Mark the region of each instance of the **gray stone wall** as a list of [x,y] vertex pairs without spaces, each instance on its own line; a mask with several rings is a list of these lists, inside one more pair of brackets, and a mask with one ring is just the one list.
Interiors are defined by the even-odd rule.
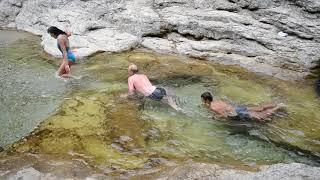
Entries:
[[320,0],[314,0],[112,0],[0,0],[0,27],[14,27],[44,36],[42,44],[46,52],[55,55],[60,54],[56,47],[56,42],[46,33],[46,29],[52,25],[57,26],[63,29],[66,24],[70,24],[74,35],[70,38],[72,47],[77,48],[80,56],[86,56],[98,51],[118,52],[139,47],[147,48],[162,53],[172,53],[216,61],[226,64],[238,65],[253,71],[270,75],[283,79],[299,79],[309,74],[311,69],[317,65],[320,58]]

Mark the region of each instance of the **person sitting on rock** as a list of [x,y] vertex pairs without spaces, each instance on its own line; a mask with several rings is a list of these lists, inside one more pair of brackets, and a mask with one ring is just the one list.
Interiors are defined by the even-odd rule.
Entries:
[[57,46],[60,51],[61,51],[63,58],[63,60],[57,72],[60,77],[67,78],[71,77],[71,71],[70,69],[71,65],[75,63],[76,59],[76,55],[71,51],[68,38],[69,37],[71,36],[71,33],[67,28],[66,32],[61,30],[58,28],[54,26],[50,26],[47,31],[53,38],[57,39]]
[[132,95],[136,92],[143,94],[144,96],[157,101],[161,101],[161,100],[168,104],[173,108],[178,111],[179,110],[181,110],[176,104],[171,96],[168,95],[166,90],[165,89],[161,87],[157,87],[153,86],[146,75],[137,73],[139,72],[138,68],[135,64],[131,64],[128,68],[128,76],[129,74],[128,81],[128,94],[122,95],[122,97],[126,97]]
[[278,110],[283,107],[285,107],[285,105],[281,103],[276,105],[272,104],[265,105],[261,106],[252,107],[238,106],[234,106],[222,100],[213,100],[213,97],[210,92],[205,92],[201,95],[201,99],[204,104],[208,107],[220,118],[228,118],[236,120],[251,120],[249,119],[260,121],[264,121]]

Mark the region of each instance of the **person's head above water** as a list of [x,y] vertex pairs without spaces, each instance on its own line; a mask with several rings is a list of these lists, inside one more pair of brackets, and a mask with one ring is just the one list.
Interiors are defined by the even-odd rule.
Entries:
[[213,101],[213,97],[211,93],[209,92],[203,92],[205,93],[201,94],[201,98],[202,102],[208,104],[212,102]]
[[54,26],[52,26],[48,28],[47,31],[53,38],[57,38],[60,34],[66,35],[66,33],[58,28]]
[[139,71],[137,66],[135,64],[131,64],[130,66],[129,64],[128,71],[128,72],[130,76],[135,74],[139,72],[137,71]]

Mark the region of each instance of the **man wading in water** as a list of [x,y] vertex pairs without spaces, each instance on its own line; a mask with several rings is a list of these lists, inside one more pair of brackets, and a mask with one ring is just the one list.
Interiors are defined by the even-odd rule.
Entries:
[[173,108],[178,111],[179,110],[181,110],[175,103],[172,97],[168,95],[167,96],[167,92],[164,88],[160,87],[157,87],[153,86],[146,75],[137,73],[139,72],[138,68],[135,64],[131,64],[128,68],[128,76],[129,74],[128,83],[128,94],[123,95],[120,97],[126,97],[132,95],[136,92],[143,94],[144,96],[157,101],[162,101],[168,104]]
[[271,104],[262,106],[253,107],[237,106],[233,106],[226,102],[221,100],[213,100],[213,97],[210,92],[206,92],[201,95],[201,99],[203,103],[213,111],[216,113],[217,117],[221,117],[228,118],[236,120],[249,120],[251,119],[259,121],[264,121],[278,110],[281,108],[285,107],[285,105],[281,103],[276,105]]

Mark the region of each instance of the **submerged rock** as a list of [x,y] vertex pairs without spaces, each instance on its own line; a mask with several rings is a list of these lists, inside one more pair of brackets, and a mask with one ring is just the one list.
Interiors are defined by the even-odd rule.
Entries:
[[177,164],[173,162],[166,160],[168,159],[162,158],[150,158],[146,164],[145,163],[144,168],[148,169],[162,165],[162,166],[166,166],[171,167],[177,166]]
[[[283,179],[287,180],[296,179],[318,179],[318,175],[320,172],[320,168],[297,163],[285,164],[277,164],[269,166],[264,166],[260,168],[260,170],[254,172],[245,170],[206,163],[200,163],[189,161],[177,164],[162,158],[150,158],[145,168],[132,170],[124,170],[108,169],[102,166],[90,166],[80,157],[74,156],[76,157],[58,157],[54,155],[49,155],[21,154],[17,156],[1,157],[0,162],[2,163],[0,169],[0,179],[16,180],[20,179],[27,180],[54,180],[71,178],[72,179],[110,179],[119,178],[119,172],[121,175],[121,179],[157,179],[161,180],[170,179],[240,179],[247,179],[251,180],[260,179],[264,180]],[[162,165],[162,169],[158,167]]]
[[[223,71],[218,70],[219,66],[213,63],[194,61],[187,59],[143,53],[131,53],[113,54],[102,53],[89,60],[88,64],[80,64],[75,67],[84,67],[83,69],[95,72],[90,75],[101,81],[97,84],[89,84],[83,88],[77,88],[75,92],[69,94],[58,111],[43,123],[32,133],[26,138],[15,144],[10,150],[19,153],[55,154],[59,156],[69,155],[78,162],[70,164],[95,166],[104,167],[104,173],[110,173],[110,169],[129,173],[135,169],[141,168],[144,175],[150,172],[159,172],[160,166],[170,164],[160,157],[165,157],[169,159],[180,158],[194,158],[200,161],[212,162],[221,161],[231,166],[238,163],[256,167],[260,163],[265,164],[283,162],[304,162],[312,164],[310,161],[295,155],[293,151],[286,151],[279,147],[275,147],[269,140],[285,144],[290,144],[315,153],[319,152],[318,134],[319,125],[318,104],[307,86],[297,87],[281,81],[269,82],[275,79],[261,79],[251,73],[247,75],[241,71],[228,67]],[[274,98],[282,98],[288,102],[289,118],[276,120],[250,134],[266,141],[261,141],[251,138],[247,138],[248,135],[229,135],[230,130],[212,121],[207,117],[202,118],[199,94],[205,90],[211,90],[215,92],[214,96],[230,98],[233,102],[257,103],[270,101]],[[183,98],[182,103],[190,113],[190,117],[169,110],[159,104],[150,110],[139,108],[140,103],[118,98],[118,94],[126,90],[127,68],[122,68],[133,62],[137,63],[143,72],[147,73],[153,79],[158,79],[161,84],[166,84],[171,87],[175,87],[176,94]],[[70,174],[85,174],[81,177],[93,177],[88,169],[75,168],[71,165],[71,170],[66,170]],[[201,176],[217,171],[209,165],[208,169],[194,174]],[[52,162],[56,167],[58,172],[65,167],[61,162]],[[40,172],[46,172],[40,170],[41,165],[33,165],[34,169]],[[181,169],[191,169],[185,164]],[[198,165],[191,162],[192,167]],[[18,167],[19,172],[24,168]],[[301,101],[308,103],[301,105]],[[4,171],[6,166],[2,164]],[[159,169],[153,169],[155,165]],[[53,171],[49,167],[49,172]],[[142,168],[152,168],[147,170]]]
[[153,127],[151,128],[147,131],[147,135],[146,139],[149,140],[153,139],[157,139],[161,137],[161,133],[159,129]]
[[133,140],[133,139],[128,136],[120,136],[119,139],[119,143],[121,144],[125,144]]
[[53,155],[39,155],[33,154],[27,153],[29,154],[23,154],[1,157],[0,162],[1,160],[0,175],[0,179],[15,180],[45,180],[72,179],[83,179],[90,178],[101,179],[105,179],[108,177],[103,174],[104,170],[103,168],[90,167],[85,161],[78,156],[68,157],[69,156],[60,157]]
[[15,179],[32,180],[39,180],[43,177],[41,177],[41,173],[33,168],[32,167],[30,168],[23,169],[19,171],[18,171],[16,175],[15,174],[14,178],[8,178],[13,180]]
[[217,165],[208,164],[202,163],[193,163],[188,165],[180,166],[163,173],[158,178],[159,180],[181,179],[191,180],[192,179],[217,179],[221,180],[228,179],[242,179],[253,180],[257,179],[262,180],[270,180],[283,179],[287,180],[296,179],[317,179],[320,172],[320,167],[312,167],[302,164],[295,163],[289,164],[279,164],[268,166],[257,172],[250,172],[242,170],[234,170],[221,167]]

